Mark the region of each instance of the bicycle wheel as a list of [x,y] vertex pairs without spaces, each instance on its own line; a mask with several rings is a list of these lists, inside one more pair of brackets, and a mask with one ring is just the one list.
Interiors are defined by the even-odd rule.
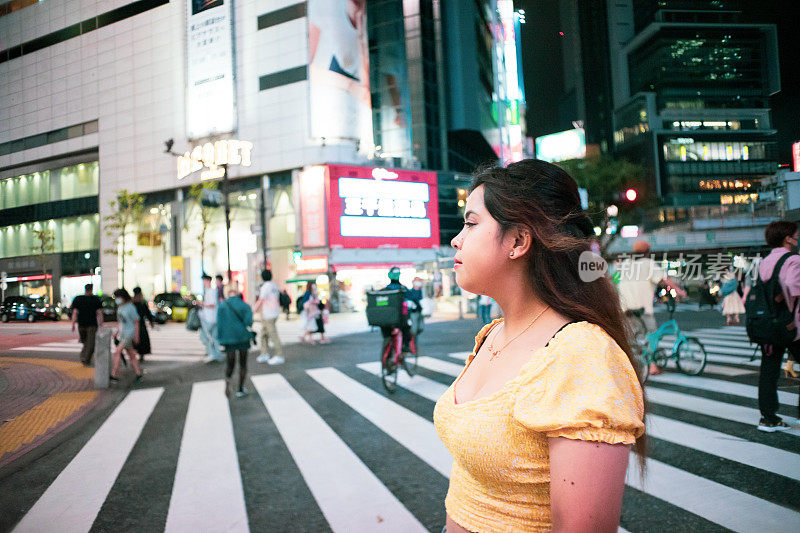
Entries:
[[647,346],[647,340],[646,336],[648,332],[645,323],[641,317],[632,313],[625,313],[632,333],[632,344],[631,348],[636,352],[640,354],[644,352]]
[[381,376],[382,384],[388,393],[393,393],[397,388],[398,368],[395,360],[396,354],[393,346],[391,345],[387,349],[387,353],[382,357]]
[[633,355],[638,364],[638,371],[637,373],[640,381],[643,385],[646,382],[649,376],[649,363],[644,353],[634,351]]
[[676,354],[676,361],[679,370],[688,375],[699,375],[703,370],[706,364],[707,358],[707,353],[702,343],[696,337],[689,337],[679,345]]
[[407,372],[409,376],[415,376],[417,369],[417,362],[419,350],[418,339],[415,335],[411,340],[410,345],[411,351],[405,354],[403,361],[403,369]]

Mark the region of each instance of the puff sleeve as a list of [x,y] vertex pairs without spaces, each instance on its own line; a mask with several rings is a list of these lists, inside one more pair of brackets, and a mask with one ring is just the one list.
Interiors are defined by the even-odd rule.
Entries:
[[596,325],[583,322],[569,330],[549,351],[546,363],[522,379],[516,392],[512,412],[514,420],[529,430],[543,433],[548,437],[562,437],[579,440],[599,441],[614,444],[632,444],[644,431],[644,410],[642,389],[627,355],[603,329]]

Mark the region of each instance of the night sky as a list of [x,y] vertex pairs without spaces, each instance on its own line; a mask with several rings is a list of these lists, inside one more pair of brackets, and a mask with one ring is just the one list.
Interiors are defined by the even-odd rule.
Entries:
[[[516,9],[525,9],[527,22],[522,28],[521,40],[523,72],[526,96],[528,136],[534,137],[570,128],[570,124],[560,123],[558,116],[559,103],[563,92],[563,75],[561,55],[561,45],[569,40],[559,35],[558,0],[515,0]],[[773,127],[778,130],[777,139],[780,163],[791,162],[791,144],[800,140],[800,40],[798,36],[800,16],[800,2],[796,0],[761,0],[745,2],[744,21],[777,23],[778,33],[782,90],[771,98]]]

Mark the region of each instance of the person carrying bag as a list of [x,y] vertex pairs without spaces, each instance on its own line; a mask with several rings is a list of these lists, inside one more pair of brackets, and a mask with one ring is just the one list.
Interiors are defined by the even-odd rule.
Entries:
[[250,328],[253,323],[253,315],[251,307],[241,299],[236,288],[232,287],[228,292],[228,297],[217,306],[217,339],[224,349],[227,361],[226,368],[225,395],[230,398],[232,384],[231,380],[237,357],[239,362],[239,379],[238,388],[235,394],[237,398],[245,396],[249,393],[244,386],[247,372],[247,357],[251,342],[255,344],[255,334]]

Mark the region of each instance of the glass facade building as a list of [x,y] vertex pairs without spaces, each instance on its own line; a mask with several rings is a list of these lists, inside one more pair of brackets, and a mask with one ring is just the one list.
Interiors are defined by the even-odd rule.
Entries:
[[713,0],[643,0],[617,3],[609,8],[612,58],[619,58],[614,65],[614,151],[619,155],[644,162],[653,169],[653,186],[665,205],[718,205],[732,196],[743,202],[753,201],[761,180],[777,171],[777,158],[769,104],[770,96],[780,90],[776,29],[774,25],[742,23],[739,3]]

